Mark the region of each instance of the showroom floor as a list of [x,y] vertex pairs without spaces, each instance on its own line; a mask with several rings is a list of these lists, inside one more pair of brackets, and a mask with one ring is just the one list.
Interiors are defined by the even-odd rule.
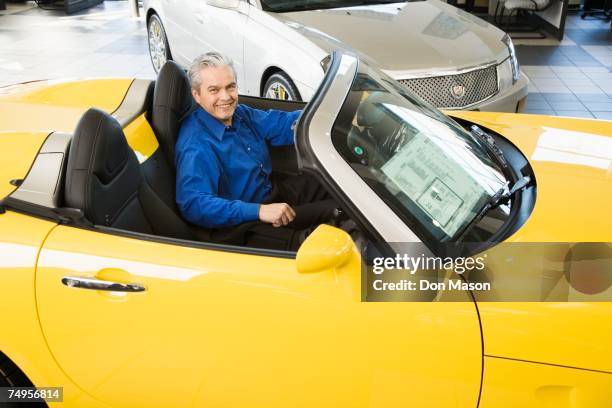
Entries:
[[[68,17],[61,11],[40,10],[33,2],[7,4],[8,9],[0,12],[0,86],[37,79],[94,76],[126,76],[155,77],[148,55],[144,18],[132,19],[127,1],[107,1],[96,7]],[[612,120],[612,31],[609,20],[581,20],[577,14],[570,14],[566,23],[565,38],[561,43],[553,39],[537,40],[515,40],[518,55],[522,68],[532,81],[526,112],[577,117],[590,117]]]

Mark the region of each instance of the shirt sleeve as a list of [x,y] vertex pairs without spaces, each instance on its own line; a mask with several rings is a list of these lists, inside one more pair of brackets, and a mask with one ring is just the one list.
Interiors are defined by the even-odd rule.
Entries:
[[303,110],[289,112],[274,110],[264,111],[243,106],[249,118],[252,126],[273,146],[277,146],[290,145],[294,143],[294,131],[293,126]]
[[218,228],[235,226],[242,223],[259,219],[259,203],[249,203],[239,200],[229,200],[218,196],[218,190],[220,175],[220,168],[216,156],[207,146],[177,146],[176,155],[177,180],[176,185],[176,199],[179,209],[186,220],[194,224],[207,228]]

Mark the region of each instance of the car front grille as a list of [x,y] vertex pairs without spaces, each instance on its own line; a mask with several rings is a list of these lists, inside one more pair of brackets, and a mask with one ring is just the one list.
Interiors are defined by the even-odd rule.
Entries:
[[438,76],[423,78],[402,79],[398,81],[422,99],[434,106],[440,108],[463,108],[480,102],[498,93],[497,68],[496,64],[488,67],[458,74]]

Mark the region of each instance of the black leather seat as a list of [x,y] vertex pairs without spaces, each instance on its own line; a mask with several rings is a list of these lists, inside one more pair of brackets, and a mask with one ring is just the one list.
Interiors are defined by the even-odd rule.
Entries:
[[189,112],[195,108],[195,103],[191,94],[191,90],[188,77],[184,70],[177,64],[172,61],[167,61],[160,71],[156,80],[153,98],[153,104],[150,119],[151,125],[156,135],[167,162],[173,171],[175,170],[175,162],[174,158],[175,150],[175,146],[180,128],[181,121]]
[[[158,158],[159,166],[145,168],[145,175],[152,185],[157,186],[163,179],[164,190],[171,192],[163,195],[172,197],[172,205],[176,208],[175,196],[176,190],[175,146],[180,128],[181,122],[196,106],[191,93],[191,89],[187,75],[183,69],[173,61],[167,61],[162,68],[155,83],[152,108],[150,114],[149,121],[159,143],[160,147],[154,156],[162,155],[164,163]],[[194,225],[188,224],[191,235],[198,241],[211,241],[210,230]]]
[[172,201],[168,202],[168,197],[161,197],[151,185],[143,175],[141,167],[134,152],[128,145],[121,126],[114,118],[99,110],[91,108],[87,111],[79,121],[71,143],[67,167],[64,196],[65,206],[81,209],[88,220],[97,225],[102,225],[132,231],[176,238],[191,239],[192,235],[186,223],[177,215]]

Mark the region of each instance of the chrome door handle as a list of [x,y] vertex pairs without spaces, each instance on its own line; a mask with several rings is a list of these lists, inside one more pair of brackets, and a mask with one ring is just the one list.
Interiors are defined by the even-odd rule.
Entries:
[[140,292],[145,291],[145,287],[139,284],[129,283],[131,284],[126,284],[89,278],[79,277],[65,277],[61,279],[63,284],[69,287],[81,288],[85,289],[96,290],[120,292]]

